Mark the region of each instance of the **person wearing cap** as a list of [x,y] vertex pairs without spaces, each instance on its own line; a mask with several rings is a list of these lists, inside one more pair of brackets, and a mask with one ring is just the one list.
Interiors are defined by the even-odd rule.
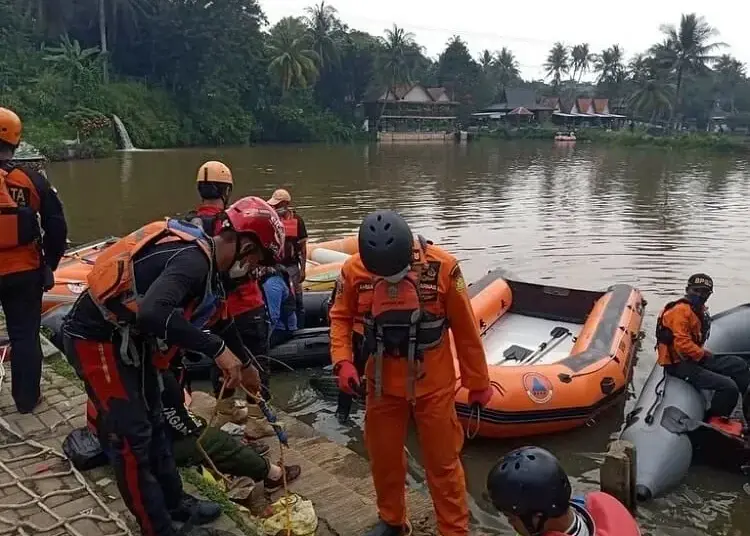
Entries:
[[707,418],[727,419],[737,405],[738,395],[743,398],[743,411],[747,421],[748,413],[748,395],[747,390],[750,385],[750,369],[746,361],[739,356],[723,354],[714,356],[704,345],[709,336],[711,319],[705,304],[713,292],[714,284],[712,278],[705,274],[699,273],[693,275],[688,279],[685,296],[666,305],[658,317],[656,331],[658,363],[663,366],[668,374],[683,379],[699,390],[709,390],[714,392]]
[[640,536],[640,529],[630,513],[618,500],[604,492],[591,492],[582,497],[571,498],[572,492],[569,478],[556,457],[546,450],[535,446],[527,446],[513,450],[499,460],[490,471],[487,478],[487,490],[494,507],[505,516],[519,536]]
[[11,350],[11,390],[16,409],[21,413],[31,413],[41,401],[42,353],[39,336],[43,293],[54,286],[54,271],[65,253],[67,236],[67,226],[62,204],[55,189],[48,181],[45,175],[29,167],[12,162],[21,140],[22,123],[15,111],[0,107],[0,303],[4,313]]
[[308,236],[304,220],[291,208],[291,195],[286,189],[277,189],[267,203],[275,208],[284,225],[286,235],[283,258],[281,263],[288,274],[292,283],[296,302],[297,326],[300,330],[304,328],[304,312],[302,283],[305,279],[306,259],[306,245]]

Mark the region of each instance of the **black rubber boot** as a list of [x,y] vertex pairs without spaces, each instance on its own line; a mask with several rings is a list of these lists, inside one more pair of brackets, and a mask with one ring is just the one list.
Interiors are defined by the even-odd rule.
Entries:
[[373,529],[367,532],[365,536],[407,536],[411,535],[411,525],[407,522],[404,526],[390,525],[381,520]]
[[197,498],[184,492],[179,505],[176,509],[170,511],[170,515],[173,521],[185,523],[189,523],[193,525],[201,525],[209,523],[219,518],[222,512],[221,508],[217,503]]

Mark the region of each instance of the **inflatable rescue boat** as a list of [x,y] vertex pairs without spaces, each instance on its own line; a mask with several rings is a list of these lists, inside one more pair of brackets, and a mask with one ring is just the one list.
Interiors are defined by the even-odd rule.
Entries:
[[[634,408],[627,416],[626,425],[620,437],[632,443],[636,449],[636,493],[639,500],[644,501],[663,495],[677,486],[687,474],[694,457],[694,447],[704,444],[707,438],[711,441],[712,458],[725,457],[727,452],[739,450],[743,451],[746,464],[748,459],[747,441],[743,434],[741,422],[737,420],[728,420],[720,424],[703,422],[712,395],[712,391],[699,391],[681,379],[665,374],[664,369],[657,362],[643,387]],[[744,304],[712,316],[710,335],[705,347],[715,354],[734,354],[747,359],[750,355],[750,304]]]
[[[55,286],[43,295],[42,313],[60,305],[73,303],[86,288],[86,277],[99,254],[109,246],[117,241],[115,236],[68,249],[55,272]],[[304,291],[332,291],[344,261],[357,247],[356,236],[344,239],[318,243],[308,247],[308,259],[306,271],[306,278],[303,284]]]
[[[604,291],[579,290],[512,280],[501,270],[494,270],[469,287],[473,308],[484,343],[491,381],[495,391],[487,407],[481,410],[470,408],[467,402],[468,392],[457,383],[456,407],[461,421],[471,436],[502,438],[562,432],[584,425],[619,400],[631,378],[645,304],[640,292],[632,286],[617,284]],[[460,369],[456,360],[456,374],[460,378]]]
[[[293,338],[271,349],[268,356],[272,358],[272,368],[299,368],[317,366],[324,366],[330,364],[328,316],[328,309],[331,292],[309,292],[304,294],[306,328],[295,331]],[[62,340],[61,329],[64,316],[70,311],[72,304],[68,303],[51,309],[42,315],[42,325],[48,332],[50,341],[62,351]],[[199,372],[210,369],[212,363],[209,358],[199,355],[187,355],[184,361],[187,368],[191,371]]]

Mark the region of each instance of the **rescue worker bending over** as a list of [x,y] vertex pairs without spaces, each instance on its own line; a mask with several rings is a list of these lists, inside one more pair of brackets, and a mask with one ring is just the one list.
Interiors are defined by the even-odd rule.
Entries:
[[39,336],[43,292],[54,286],[54,272],[66,250],[67,228],[62,206],[56,191],[41,173],[11,163],[21,139],[22,124],[18,116],[10,109],[0,108],[0,301],[5,317],[11,348],[12,394],[17,410],[21,413],[31,413],[41,400],[40,386],[43,356]]
[[592,492],[583,497],[571,500],[571,486],[567,475],[554,455],[540,447],[526,446],[512,451],[498,461],[487,476],[487,490],[492,503],[506,517],[519,536],[640,536],[639,527],[629,512],[617,499],[603,492]]
[[[212,357],[222,371],[230,388],[242,383],[252,393],[260,390],[259,372],[251,363],[235,325],[226,314],[221,278],[231,270],[246,271],[260,263],[273,264],[283,248],[283,226],[272,208],[259,198],[244,198],[228,208],[221,232],[211,239],[198,227],[175,220],[150,223],[116,242],[99,256],[88,277],[88,290],[79,297],[63,325],[63,338],[66,355],[82,380],[98,414],[98,435],[104,448],[113,451],[112,461],[121,495],[146,536],[172,536],[177,534],[171,521],[207,522],[221,515],[219,506],[185,496],[164,429],[160,399],[160,370],[167,370],[178,348]],[[204,332],[210,326],[214,333]]]
[[273,268],[263,268],[259,270],[259,280],[261,284],[271,326],[270,348],[272,348],[292,338],[297,327],[296,304],[294,291],[288,274],[283,266],[279,265]]
[[285,237],[286,237],[284,254],[281,262],[287,271],[292,282],[296,302],[297,324],[300,330],[305,327],[303,292],[302,284],[306,276],[306,246],[308,236],[304,220],[290,207],[291,201],[291,194],[286,189],[277,189],[267,203],[274,207],[281,218],[285,228]]
[[[228,312],[233,318],[245,346],[256,356],[266,355],[268,351],[268,340],[269,334],[266,310],[259,284],[255,279],[245,276],[227,281],[226,290],[228,295],[227,302]],[[214,236],[220,232],[223,224],[223,212],[229,203],[233,186],[233,179],[231,171],[226,165],[218,161],[208,161],[199,168],[196,183],[201,202],[197,209],[186,214],[186,220],[203,228],[209,236]],[[219,410],[223,413],[231,414],[232,410],[234,390],[229,389],[224,391],[224,400],[220,404]],[[264,393],[267,397],[269,386],[269,363],[262,363],[260,372]],[[215,368],[212,375],[214,381],[215,395],[218,399],[221,386],[220,374]],[[230,271],[230,278],[234,275]]]
[[405,499],[406,458],[404,448],[408,423],[412,414],[416,423],[429,487],[436,512],[439,532],[444,536],[465,536],[469,534],[469,515],[464,474],[460,459],[463,435],[454,404],[456,377],[448,327],[452,330],[461,376],[461,384],[470,391],[470,404],[486,405],[492,396],[484,350],[463,278],[456,258],[419,236],[416,242],[406,221],[394,211],[380,210],[366,216],[359,230],[359,251],[344,263],[330,315],[331,325],[331,354],[340,390],[352,395],[360,386],[360,378],[353,361],[353,332],[363,340],[363,354],[369,357],[365,367],[367,382],[365,437],[376,491],[380,522],[368,535],[383,536],[407,534],[410,529],[406,518]]
[[737,404],[738,395],[742,396],[744,414],[747,422],[748,414],[748,387],[750,383],[750,369],[743,358],[733,355],[713,355],[703,347],[709,335],[711,319],[705,304],[713,291],[713,281],[708,275],[699,273],[691,276],[688,280],[685,297],[667,304],[658,317],[656,332],[658,363],[664,367],[667,373],[686,381],[698,389],[712,390],[714,392],[707,418],[726,418],[730,416]]

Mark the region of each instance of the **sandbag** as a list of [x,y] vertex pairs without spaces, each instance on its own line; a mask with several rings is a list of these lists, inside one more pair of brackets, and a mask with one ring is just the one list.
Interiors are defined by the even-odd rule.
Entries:
[[290,531],[293,536],[311,536],[315,534],[318,526],[318,518],[313,505],[311,501],[307,500],[296,494],[290,494],[289,497],[282,497],[270,506],[274,512],[271,516],[261,521],[261,531],[264,536],[275,536],[280,533],[285,534],[287,529],[287,508],[291,509],[290,519],[291,523]]
[[87,427],[75,429],[66,437],[63,443],[63,451],[66,456],[78,470],[85,471],[106,465],[108,464],[108,457],[102,448],[98,439]]

